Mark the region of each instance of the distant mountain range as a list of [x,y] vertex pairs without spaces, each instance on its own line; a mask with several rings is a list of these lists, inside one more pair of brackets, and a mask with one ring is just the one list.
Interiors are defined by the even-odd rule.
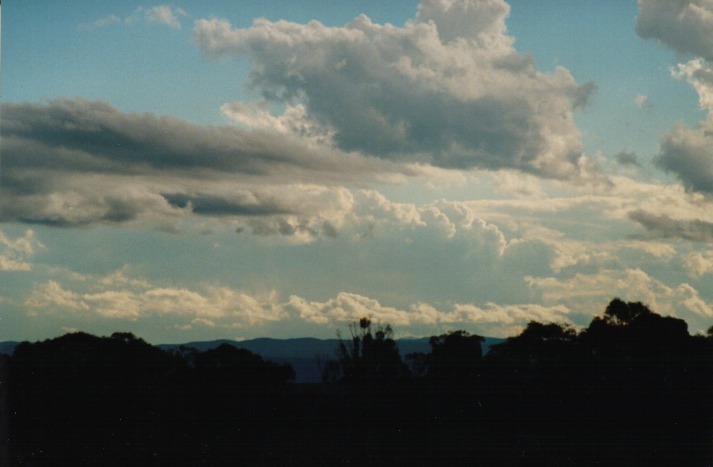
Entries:
[[7,341],[5,342],[0,342],[0,354],[10,355],[14,352],[14,348],[19,344],[19,342],[13,341]]
[[[320,364],[330,359],[336,358],[340,339],[332,339],[300,338],[284,339],[258,338],[244,341],[223,340],[192,342],[181,344],[162,344],[157,347],[165,350],[176,349],[181,346],[190,347],[203,351],[211,349],[225,343],[248,350],[254,353],[261,355],[264,359],[292,365],[296,374],[295,383],[316,383],[321,381],[321,371]],[[416,352],[430,353],[429,338],[407,338],[396,340],[402,357]],[[483,345],[483,352],[487,353],[491,345],[496,344],[505,340],[497,338],[485,338]]]
[[[258,338],[241,341],[223,339],[219,340],[190,342],[181,344],[159,344],[158,347],[164,350],[173,350],[183,346],[203,351],[215,348],[222,344],[228,344],[248,350],[263,357],[264,359],[292,365],[296,374],[295,383],[316,383],[321,381],[321,373],[320,364],[337,356],[337,351],[340,339],[332,339],[300,338],[284,339]],[[429,338],[407,338],[396,340],[402,356],[418,352],[430,353]],[[18,341],[0,342],[0,353],[11,355]],[[487,353],[490,346],[503,341],[504,339],[486,337],[483,346],[483,352]]]

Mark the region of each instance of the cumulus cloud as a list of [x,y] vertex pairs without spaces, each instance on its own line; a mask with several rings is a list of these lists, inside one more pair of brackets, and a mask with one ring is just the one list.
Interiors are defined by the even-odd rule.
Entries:
[[697,128],[691,129],[682,124],[678,125],[665,136],[660,146],[659,152],[654,159],[654,163],[660,168],[675,174],[689,191],[703,193],[709,195],[713,194],[713,119],[710,115],[707,120],[700,122]]
[[286,309],[297,315],[302,319],[317,324],[329,324],[336,325],[354,322],[363,317],[368,317],[377,322],[388,323],[400,328],[418,325],[427,325],[433,328],[464,326],[475,327],[482,333],[492,336],[506,337],[520,330],[531,320],[538,320],[542,322],[568,322],[568,309],[563,306],[544,306],[532,304],[514,305],[500,305],[489,303],[482,307],[472,304],[456,304],[446,310],[440,310],[429,304],[421,302],[413,304],[406,309],[384,306],[377,300],[357,294],[344,292],[325,302],[309,301],[296,295],[291,296],[286,305]]
[[708,117],[699,123],[697,128],[691,129],[681,123],[664,136],[659,153],[653,160],[659,168],[675,174],[688,190],[708,194],[713,194],[713,121],[713,63],[713,2],[709,0],[638,0],[640,14],[637,20],[637,31],[641,37],[657,40],[679,52],[696,58],[680,64],[671,72],[674,77],[686,80],[697,91],[701,107],[708,112]]
[[713,58],[713,2],[709,0],[638,0],[639,14],[636,25],[636,31],[643,38],[657,40],[679,52],[685,54],[699,56],[709,60]]
[[697,127],[692,129],[682,124],[678,125],[665,136],[658,153],[653,162],[662,169],[676,174],[686,188],[690,191],[704,193],[708,195],[713,194],[713,64],[700,59],[696,59],[684,64],[679,64],[677,70],[673,71],[674,76],[687,80],[698,93],[701,107],[707,110],[708,114],[707,118],[699,123]]
[[[264,108],[238,103],[225,105],[223,111],[244,124],[316,136],[346,151],[357,151],[387,159],[425,162],[441,167],[458,168],[515,169],[545,177],[573,179],[592,169],[584,153],[572,113],[585,105],[594,88],[592,84],[578,85],[567,70],[560,67],[552,75],[538,71],[529,57],[519,54],[513,47],[513,39],[506,34],[505,20],[510,7],[502,0],[441,0],[422,2],[415,18],[402,27],[376,24],[363,14],[344,27],[327,27],[315,21],[304,24],[257,19],[250,28],[240,29],[221,19],[202,19],[195,22],[194,37],[199,47],[210,57],[247,56],[252,62],[251,85],[262,93],[266,102],[287,107],[283,116],[269,116]],[[305,123],[300,126],[294,124],[296,115]]]
[[665,136],[658,153],[653,162],[662,169],[676,174],[688,190],[713,195],[713,64],[700,59],[696,59],[684,64],[679,64],[677,70],[673,71],[675,77],[687,80],[698,93],[701,107],[707,110],[708,114],[707,118],[699,123],[696,128],[691,129],[682,124],[678,125]]
[[147,22],[165,25],[175,29],[181,29],[179,18],[189,16],[182,8],[174,7],[164,4],[145,9],[144,16]]
[[134,280],[123,283],[109,283],[101,279],[92,283],[93,287],[87,290],[73,290],[53,279],[37,285],[26,300],[25,304],[34,316],[50,313],[76,314],[87,317],[96,316],[113,319],[136,320],[156,316],[162,316],[169,320],[174,319],[175,323],[191,323],[197,320],[205,324],[227,328],[243,327],[284,318],[284,313],[279,309],[276,292],[254,296],[225,287],[204,286],[195,290],[179,287],[160,287],[143,280]]
[[617,296],[627,301],[641,301],[650,306],[653,311],[661,314],[681,317],[691,324],[694,332],[705,329],[710,325],[709,321],[713,316],[713,307],[703,299],[695,288],[685,282],[675,286],[671,286],[653,277],[641,269],[631,269],[602,270],[591,274],[578,273],[569,278],[563,279],[552,277],[526,277],[526,280],[534,292],[539,294],[544,304],[556,303],[565,306],[571,310],[592,310],[597,314],[601,313],[611,298]]
[[175,118],[123,113],[103,102],[78,99],[62,99],[42,104],[4,104],[0,129],[3,135],[3,170],[0,176],[3,204],[0,220],[28,222],[58,226],[81,226],[99,223],[124,223],[145,220],[161,225],[170,225],[185,215],[263,217],[272,214],[309,214],[306,208],[319,209],[316,202],[309,200],[315,182],[326,187],[362,180],[385,180],[391,177],[418,174],[414,168],[323,147],[317,148],[288,135],[277,138],[271,133],[248,131],[232,126],[200,126]]
[[13,239],[9,237],[0,230],[0,271],[28,271],[32,270],[33,266],[28,260],[37,250],[44,246],[36,238],[33,230],[27,230],[23,236]]
[[405,307],[389,306],[374,298],[351,292],[340,292],[324,301],[309,300],[293,293],[287,300],[280,300],[278,292],[253,293],[220,286],[197,285],[190,287],[164,287],[155,285],[146,280],[133,278],[125,268],[103,277],[85,276],[72,286],[53,279],[36,285],[24,302],[31,316],[38,317],[53,315],[63,317],[68,320],[98,318],[139,322],[159,316],[170,327],[186,330],[197,327],[208,327],[228,330],[280,322],[287,322],[336,329],[366,316],[377,322],[391,324],[404,333],[413,328],[437,330],[468,327],[491,336],[508,336],[520,330],[532,319],[544,322],[569,322],[570,311],[566,306],[529,304],[499,305],[491,302],[481,306],[470,303],[457,303],[443,308],[424,302],[415,302]]
[[680,79],[686,79],[691,86],[696,90],[699,96],[699,103],[702,109],[706,109],[710,112],[713,108],[713,64],[699,58],[695,59],[683,64],[679,64],[677,68],[671,71],[673,76]]

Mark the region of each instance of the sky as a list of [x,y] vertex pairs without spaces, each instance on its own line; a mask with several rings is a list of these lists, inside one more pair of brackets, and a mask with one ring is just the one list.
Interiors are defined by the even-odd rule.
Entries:
[[154,343],[265,337],[332,337],[362,316],[392,325],[398,337],[434,335],[457,329],[495,338],[515,335],[531,320],[585,327],[614,298],[643,302],[656,312],[686,319],[691,333],[705,332],[713,323],[713,0],[511,0],[366,0],[178,1],[171,3],[88,1],[8,0],[2,13],[0,140],[0,340],[39,340],[78,330],[103,335],[125,330]]

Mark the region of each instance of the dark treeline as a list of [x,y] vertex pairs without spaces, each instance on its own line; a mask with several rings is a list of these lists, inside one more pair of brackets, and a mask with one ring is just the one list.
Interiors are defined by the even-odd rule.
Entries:
[[324,364],[324,384],[294,385],[292,369],[228,345],[201,352],[187,348],[165,352],[126,332],[102,338],[78,332],[38,343],[21,343],[6,363],[6,378],[10,465],[45,466],[153,465],[170,466],[277,465],[620,465],[713,465],[713,334],[690,336],[685,321],[656,314],[643,305],[615,300],[585,329],[578,331],[565,325],[531,322],[522,333],[482,353],[483,338],[460,330],[431,338],[431,352],[401,358],[390,327],[373,324],[366,318],[350,327],[350,335],[336,350],[335,359]]

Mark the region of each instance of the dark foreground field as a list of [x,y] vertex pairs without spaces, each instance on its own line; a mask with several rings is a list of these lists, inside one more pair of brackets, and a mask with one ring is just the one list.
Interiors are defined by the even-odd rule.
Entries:
[[5,369],[0,387],[6,397],[2,421],[10,442],[0,446],[3,466],[116,466],[331,465],[638,465],[705,466],[713,464],[713,336],[690,336],[685,321],[659,316],[641,304],[615,301],[581,333],[559,324],[531,323],[521,334],[492,347],[483,357],[480,337],[459,331],[431,338],[431,351],[401,358],[388,328],[363,320],[351,327],[352,337],[337,347],[334,360],[323,365],[325,381],[319,384],[294,384],[292,367],[264,360],[251,352],[228,345],[202,351],[186,348],[168,351],[150,345],[130,334],[118,333],[106,338],[76,333],[37,343],[22,343],[2,363]]

